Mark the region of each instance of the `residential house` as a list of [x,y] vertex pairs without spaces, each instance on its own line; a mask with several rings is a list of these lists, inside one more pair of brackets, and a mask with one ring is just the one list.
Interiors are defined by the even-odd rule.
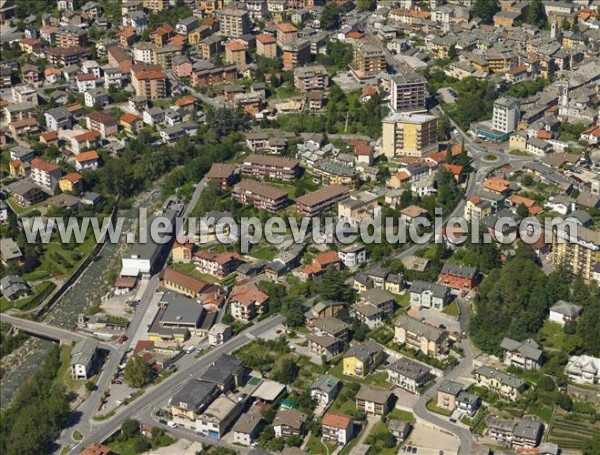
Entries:
[[266,310],[268,299],[269,297],[258,289],[254,287],[235,287],[229,301],[231,313],[234,319],[244,321],[250,321],[261,314]]
[[276,38],[271,35],[265,34],[259,34],[256,38],[256,49],[257,55],[270,59],[275,59],[277,56],[277,42]]
[[446,410],[453,411],[457,408],[458,404],[458,396],[463,389],[464,388],[463,384],[459,383],[449,380],[445,380],[440,383],[437,392],[437,407]]
[[241,412],[241,408],[237,401],[223,394],[215,399],[197,418],[195,424],[195,431],[212,438],[220,439],[228,430]]
[[392,408],[392,399],[394,395],[392,391],[364,384],[362,384],[360,389],[355,398],[356,406],[357,410],[366,414],[380,417],[384,417]]
[[109,114],[100,111],[96,111],[88,114],[86,118],[86,125],[89,130],[94,130],[99,131],[102,137],[105,138],[114,134],[118,131],[117,121],[115,117]]
[[309,310],[305,313],[305,318],[307,327],[312,328],[319,319],[334,317],[343,320],[347,320],[348,314],[347,305],[344,303],[335,301],[328,300],[324,301],[321,301],[317,303]]
[[31,162],[31,171],[30,176],[33,182],[47,189],[52,190],[57,186],[58,181],[62,175],[62,170],[60,166],[40,158],[34,158]]
[[76,172],[71,172],[61,177],[58,182],[59,187],[61,191],[76,195],[80,194],[83,188],[83,177],[80,173]]
[[513,420],[500,419],[495,417],[491,417],[487,419],[488,436],[496,442],[505,445],[516,448],[533,448],[538,446],[542,436],[544,428],[543,424],[536,420],[529,418],[524,418]]
[[388,380],[393,384],[413,394],[420,394],[420,390],[431,378],[430,368],[422,364],[409,359],[405,357],[403,357],[386,367],[388,375]]
[[265,424],[265,422],[259,413],[253,412],[247,412],[249,413],[242,414],[235,424],[232,429],[233,433],[233,443],[242,445],[243,446],[249,446],[254,443]]
[[349,267],[355,267],[367,261],[367,251],[364,245],[357,244],[353,244],[342,248],[338,251],[338,255],[344,266]]
[[405,344],[409,347],[422,353],[434,357],[441,357],[447,352],[448,346],[448,334],[446,330],[427,324],[415,318],[405,315],[400,315],[395,322],[395,332],[394,341],[400,344]]
[[275,417],[272,424],[276,437],[303,436],[306,428],[307,416],[301,412],[291,409],[286,409],[280,408]]
[[98,346],[96,341],[89,339],[77,341],[71,352],[70,367],[71,376],[74,379],[86,380],[94,374],[97,361],[97,350]]
[[513,366],[527,370],[538,370],[541,366],[543,356],[543,352],[537,343],[532,339],[528,339],[522,342],[519,342],[506,337],[504,337],[500,345],[500,346],[504,351],[504,363],[509,366]]
[[20,276],[14,275],[4,275],[0,280],[0,290],[4,298],[8,301],[13,301],[27,296],[31,294],[31,289],[28,283],[23,280]]
[[175,241],[171,250],[171,258],[174,263],[191,263],[192,261],[193,244],[189,242],[184,244]]
[[454,263],[445,263],[442,268],[438,281],[442,284],[449,286],[453,289],[464,291],[469,291],[477,285],[479,280],[479,273],[476,268]]
[[86,107],[93,108],[103,108],[109,104],[110,104],[109,97],[108,93],[104,89],[100,88],[96,88],[85,91],[84,96],[84,103]]
[[58,107],[47,110],[44,115],[46,126],[49,130],[63,130],[71,128],[73,125],[73,117],[69,111],[64,107]]
[[451,288],[447,286],[423,281],[419,280],[415,280],[409,290],[410,294],[410,303],[415,306],[435,309],[439,311],[443,310],[445,306],[449,303],[452,297],[451,292]]
[[495,392],[501,396],[509,399],[512,401],[516,401],[526,389],[526,383],[521,379],[486,366],[481,366],[474,371],[476,383],[480,386]]
[[[42,201],[47,195],[42,191],[38,185],[29,180],[20,180],[6,187],[8,191],[16,203],[23,207],[30,206]],[[23,165],[19,165],[19,169],[24,169]],[[12,166],[13,162],[11,162],[11,170]]]
[[385,355],[382,347],[371,341],[368,341],[351,347],[346,353],[343,359],[343,374],[345,375],[363,378],[375,369],[383,360]]
[[600,383],[600,358],[594,357],[587,355],[581,355],[579,356],[570,356],[566,366],[565,371],[570,381],[580,384],[595,384]]
[[346,221],[353,225],[359,225],[364,221],[376,218],[379,214],[381,210],[378,203],[378,199],[377,195],[369,192],[356,192],[338,203],[338,219]]
[[318,377],[310,387],[310,393],[312,398],[322,405],[327,405],[332,402],[336,398],[340,391],[342,383],[337,377],[325,374]]
[[230,326],[222,323],[215,323],[208,333],[208,341],[210,346],[217,346],[221,345],[229,340],[233,336],[232,331]]
[[77,155],[85,149],[87,149],[101,146],[102,137],[100,132],[96,130],[92,130],[73,136],[71,139],[71,151]]
[[202,273],[221,278],[228,276],[236,270],[240,263],[240,255],[234,252],[214,253],[208,251],[199,251],[193,255],[193,261],[197,269]]
[[371,329],[379,327],[393,314],[395,300],[393,296],[384,290],[375,288],[365,291],[360,297],[360,301],[352,306],[352,312],[355,318],[365,324]]
[[201,376],[201,380],[215,384],[223,393],[231,392],[238,388],[242,387],[245,383],[248,371],[244,366],[243,362],[231,355],[221,354],[215,361],[211,363]]
[[119,123],[127,133],[135,133],[143,127],[143,122],[142,118],[137,115],[130,113],[124,113],[119,119]]
[[233,184],[237,175],[235,165],[230,164],[226,163],[214,163],[211,167],[209,171],[205,176],[205,179],[209,182],[215,182],[223,189]]
[[332,442],[337,445],[344,446],[354,437],[354,422],[353,417],[347,415],[330,412],[328,412],[323,416],[322,423],[322,440],[326,442]]
[[96,151],[92,150],[90,151],[82,152],[78,154],[75,158],[75,167],[78,171],[85,170],[94,170],[99,167],[100,157]]
[[410,423],[406,421],[398,419],[389,419],[387,423],[388,425],[388,429],[392,435],[396,438],[397,441],[405,441],[409,434],[412,429],[412,427]]
[[579,305],[574,304],[563,300],[558,300],[550,309],[550,313],[549,317],[550,321],[555,322],[563,326],[567,323],[572,322],[578,319],[582,312],[583,308]]

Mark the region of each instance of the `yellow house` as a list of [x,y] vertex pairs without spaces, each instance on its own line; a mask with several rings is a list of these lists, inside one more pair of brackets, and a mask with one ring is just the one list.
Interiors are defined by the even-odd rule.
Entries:
[[475,195],[468,199],[465,205],[464,212],[464,216],[465,220],[470,221],[474,219],[480,220],[492,214],[492,208],[491,204],[487,201],[482,199],[480,196]]
[[83,176],[76,172],[72,172],[65,175],[58,181],[59,187],[62,192],[67,192],[73,194],[78,194],[82,191],[83,181]]
[[174,263],[190,263],[192,260],[192,251],[193,245],[190,243],[182,244],[175,242],[172,248],[171,253],[171,258]]
[[377,344],[371,341],[366,341],[365,343],[351,347],[347,352],[343,360],[343,374],[345,375],[363,378],[375,369],[383,361],[384,355],[383,349]]

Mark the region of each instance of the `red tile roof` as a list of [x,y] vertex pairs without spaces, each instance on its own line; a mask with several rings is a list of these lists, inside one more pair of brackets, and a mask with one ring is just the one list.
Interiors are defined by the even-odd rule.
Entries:
[[56,164],[52,163],[49,162],[40,158],[35,158],[31,161],[31,165],[32,169],[38,169],[44,172],[53,172],[60,169],[60,166]]
[[353,418],[351,416],[329,412],[324,415],[322,421],[322,425],[336,428],[341,429],[346,429],[353,422]]
[[82,162],[97,160],[99,159],[99,156],[97,152],[93,150],[89,151],[83,152],[76,156],[76,160],[81,163]]

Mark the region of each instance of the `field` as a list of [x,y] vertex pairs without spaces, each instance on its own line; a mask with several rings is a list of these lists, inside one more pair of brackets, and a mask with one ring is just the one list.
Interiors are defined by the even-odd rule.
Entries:
[[557,412],[550,427],[548,441],[556,443],[564,450],[580,450],[587,439],[591,439],[594,436],[600,433],[600,421],[593,424],[584,416],[572,413]]

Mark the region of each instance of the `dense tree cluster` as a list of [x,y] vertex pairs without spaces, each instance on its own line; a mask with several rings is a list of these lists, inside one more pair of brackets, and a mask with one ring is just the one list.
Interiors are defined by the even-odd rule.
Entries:
[[126,383],[133,387],[140,388],[149,383],[152,379],[152,371],[148,363],[138,356],[133,356],[127,363],[125,367],[125,376],[124,378]]
[[339,28],[341,22],[340,13],[340,9],[335,1],[329,1],[325,6],[322,11],[320,19],[320,24],[323,29],[328,30],[334,30]]
[[476,0],[473,6],[472,13],[475,17],[478,17],[482,19],[483,23],[490,24],[493,22],[493,17],[500,9],[498,0]]
[[59,352],[58,346],[53,346],[46,358],[36,373],[21,386],[12,405],[2,416],[0,423],[0,452],[7,455],[37,454],[50,452],[54,438],[67,421],[70,411],[64,390],[57,375],[60,367]]

